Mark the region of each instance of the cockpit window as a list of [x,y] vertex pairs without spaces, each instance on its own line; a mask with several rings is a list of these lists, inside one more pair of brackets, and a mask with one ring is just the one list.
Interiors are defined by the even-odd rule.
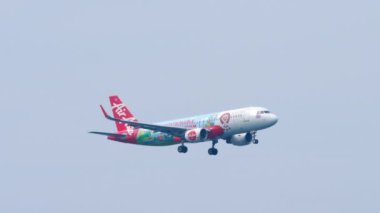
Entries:
[[257,114],[270,114],[270,111],[258,111]]

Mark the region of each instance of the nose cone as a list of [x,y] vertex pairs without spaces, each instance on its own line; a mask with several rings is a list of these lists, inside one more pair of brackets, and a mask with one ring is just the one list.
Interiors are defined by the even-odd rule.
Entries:
[[278,117],[274,114],[272,114],[270,119],[271,123],[272,126],[276,124],[278,121]]

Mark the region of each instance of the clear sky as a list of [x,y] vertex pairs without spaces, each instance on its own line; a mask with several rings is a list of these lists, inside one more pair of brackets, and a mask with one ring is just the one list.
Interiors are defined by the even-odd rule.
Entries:
[[[0,2],[0,212],[62,213],[83,212],[99,213],[106,212],[179,212],[183,213],[206,212],[290,212],[379,212],[380,180],[379,164],[380,54],[380,1],[327,0],[313,1],[290,0],[232,1],[203,0],[183,1],[149,1],[85,0],[43,1],[12,0]],[[87,134],[91,130],[114,131],[114,124],[102,117],[98,104],[105,104],[109,110],[107,97],[114,94],[120,95],[140,121],[153,122],[247,106],[265,106],[280,117],[278,125],[258,133],[261,144],[242,147],[236,147],[223,143],[218,144],[219,155],[211,158],[207,153],[210,143],[190,145],[187,155],[178,154],[176,146],[156,148],[130,145],[107,141],[104,137]]]

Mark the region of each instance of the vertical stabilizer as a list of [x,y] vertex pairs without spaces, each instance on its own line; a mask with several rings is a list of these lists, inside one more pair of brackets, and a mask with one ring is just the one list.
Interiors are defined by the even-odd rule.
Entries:
[[[109,98],[113,113],[113,114],[116,119],[125,120],[137,121],[133,115],[129,110],[127,107],[121,100],[118,96],[110,96]],[[125,123],[115,122],[116,123],[117,131],[119,132],[123,132],[127,131],[127,126]]]

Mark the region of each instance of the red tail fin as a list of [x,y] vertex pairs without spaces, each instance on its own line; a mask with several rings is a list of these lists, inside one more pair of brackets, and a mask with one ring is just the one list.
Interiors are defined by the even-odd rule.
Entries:
[[[113,113],[114,117],[121,120],[130,120],[137,121],[133,115],[126,106],[120,99],[118,96],[110,96],[109,98]],[[124,123],[116,122],[117,131],[120,132],[125,132],[127,129],[127,125]]]

